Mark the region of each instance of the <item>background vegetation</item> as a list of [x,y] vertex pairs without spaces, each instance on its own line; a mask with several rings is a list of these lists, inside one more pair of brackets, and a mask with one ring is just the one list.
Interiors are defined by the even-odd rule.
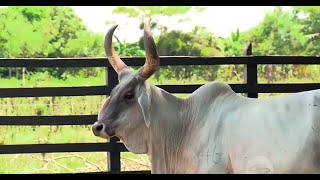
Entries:
[[[192,9],[197,13],[201,13],[205,8],[179,7],[117,7],[113,13],[127,14],[131,17],[141,20],[140,29],[146,16],[152,19],[152,29],[160,29],[161,33],[155,38],[158,49],[160,55],[169,56],[179,55],[194,56],[242,56],[246,42],[253,42],[253,55],[286,55],[315,56],[320,54],[319,22],[320,16],[320,7],[294,7],[292,11],[283,11],[280,6],[267,14],[262,21],[252,28],[244,32],[235,31],[227,38],[218,37],[203,27],[196,26],[191,32],[174,31],[168,31],[168,27],[158,23],[157,19],[161,16],[171,16],[180,17],[179,21],[186,21],[191,20],[184,15]],[[8,7],[0,9],[0,58],[25,57],[104,57],[102,42],[104,34],[95,33],[89,30],[70,7]],[[0,155],[0,173],[41,173],[106,171],[106,153],[53,153],[51,154],[32,154]],[[104,68],[0,68],[0,88],[32,87],[94,86],[105,84],[105,75]],[[86,96],[82,97],[52,97],[30,98],[0,98],[0,116],[45,115],[84,115],[96,114],[106,96]],[[93,136],[89,126],[0,126],[0,144],[72,143],[89,142],[103,142],[103,140]],[[221,66],[179,66],[162,68],[151,77],[148,81],[154,84],[192,84],[205,83],[209,81],[222,81],[228,83],[243,83],[243,66],[239,65]],[[259,79],[260,83],[272,82],[277,83],[301,83],[320,82],[320,67],[312,65],[280,65],[274,66],[272,76],[267,76],[266,67],[261,65],[258,70]],[[122,153],[122,170],[134,170],[149,169],[149,161],[145,155],[134,155],[130,153]],[[121,42],[117,39],[114,45],[121,56],[144,56],[144,48],[141,39],[134,43]],[[267,97],[281,94],[262,94],[261,97]],[[181,97],[187,97],[187,94],[176,94]]]

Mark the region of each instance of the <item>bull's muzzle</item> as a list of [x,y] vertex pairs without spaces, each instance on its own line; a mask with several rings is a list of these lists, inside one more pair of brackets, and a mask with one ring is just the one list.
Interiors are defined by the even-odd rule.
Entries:
[[110,125],[108,126],[102,123],[96,122],[92,125],[92,131],[94,135],[99,137],[106,138],[111,138],[111,137],[115,136],[115,129],[110,126]]
[[104,128],[103,124],[99,123],[100,122],[95,122],[92,126],[92,131],[95,136],[100,136],[101,131],[104,129],[103,126]]

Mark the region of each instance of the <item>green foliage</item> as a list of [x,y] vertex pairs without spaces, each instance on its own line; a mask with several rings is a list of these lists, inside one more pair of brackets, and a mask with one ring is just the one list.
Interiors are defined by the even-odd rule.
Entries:
[[[9,7],[0,9],[0,16],[4,18],[0,18],[0,27],[1,31],[0,36],[1,41],[0,46],[0,57],[40,57],[46,56],[53,50],[51,45],[48,42],[53,36],[46,34],[46,24],[40,25],[43,21],[42,21],[37,18],[32,18],[29,11],[25,11],[25,8],[21,7]],[[25,16],[21,13],[25,12],[27,14]]]
[[[192,7],[188,6],[117,6],[112,12],[112,13],[119,14],[126,14],[129,16],[127,17],[138,18],[149,17],[157,15],[159,15],[164,16],[162,15],[171,16],[178,15],[187,13]],[[202,11],[206,8],[204,7],[200,8],[197,8],[197,11]]]
[[292,13],[288,12],[283,12],[280,7],[267,14],[263,21],[253,28],[246,32],[247,35],[245,40],[248,41],[253,42],[253,53],[256,55],[303,55],[305,51],[306,40],[302,30],[304,29],[303,25],[298,22],[296,18]]
[[[54,7],[56,6],[38,7],[25,7],[9,7],[0,9],[0,16],[4,18],[0,18],[0,57],[104,57],[105,55],[103,47],[103,35],[88,31],[81,19],[75,14],[72,8],[68,7]],[[82,74],[86,77],[93,74],[97,74],[99,72],[94,72],[94,68],[89,68],[82,70],[78,68],[70,68],[66,69],[60,68],[27,68],[27,72],[31,73],[36,72],[48,72],[58,78],[65,79],[68,75]],[[11,73],[19,75],[22,71],[20,67],[13,70],[13,73],[7,68],[0,68],[0,73],[2,77],[11,77]],[[142,54],[141,50],[132,48],[129,44],[129,48],[128,52],[132,55],[141,55]],[[127,51],[123,47],[124,52]],[[138,52],[135,54],[134,51]]]
[[[238,28],[236,32],[231,32],[230,37],[222,40],[223,46],[223,51],[226,57],[227,56],[243,56],[244,54],[244,49],[245,45],[242,41],[241,43],[241,36],[242,36]],[[219,68],[218,73],[219,76],[223,76],[224,74],[225,80],[229,80],[234,78],[239,79],[237,80],[243,79],[244,66],[242,65],[224,65]]]
[[[253,42],[253,55],[296,55],[300,56],[304,55],[319,54],[319,50],[312,48],[315,42],[315,41],[309,38],[308,41],[308,35],[306,35],[306,30],[312,23],[305,21],[298,15],[297,11],[283,11],[281,7],[277,7],[274,11],[269,12],[261,22],[256,26],[248,31],[243,33],[241,40],[242,43],[249,42]],[[283,65],[275,71],[281,75],[277,78],[284,79],[290,76],[301,78],[306,77],[310,77],[313,73],[307,71],[307,66],[303,65]],[[258,73],[261,74],[266,73],[262,67]],[[309,9],[307,8],[301,8],[304,9]],[[305,24],[301,23],[304,22]]]
[[104,38],[102,34],[96,34],[92,32],[86,31],[81,31],[76,33],[77,38],[73,38],[69,39],[66,45],[62,50],[62,54],[66,57],[101,57],[105,56],[105,53],[102,45],[103,39]]
[[[159,38],[157,45],[159,54],[165,56],[218,56],[222,54],[219,47],[220,40],[214,36],[203,27],[195,27],[192,32],[186,33],[179,31],[173,31],[166,33],[162,33]],[[211,79],[211,80],[216,78],[216,73],[218,66],[176,66],[168,68],[168,72],[164,75],[167,78],[185,79],[189,79],[193,76],[197,76],[198,78]]]
[[244,45],[240,40],[240,33],[238,28],[237,31],[231,33],[231,37],[223,40],[224,46],[224,51],[226,56],[243,56]]
[[318,6],[306,6],[302,7],[298,6],[299,7],[294,7],[294,12],[297,17],[299,21],[299,23],[303,25],[303,31],[307,40],[306,50],[305,54],[308,55],[314,55],[318,56],[320,53],[320,27],[319,23],[320,13],[320,7]]
[[[57,34],[55,34],[54,38],[50,41],[48,42],[53,44],[55,48],[55,52],[51,53],[49,57],[67,57],[66,55],[62,53],[63,50],[66,46],[69,40],[70,39],[74,39],[78,38],[77,35],[78,34],[84,35],[80,33],[86,30],[87,32],[87,30],[84,24],[80,18],[75,14],[73,9],[68,7],[52,7],[51,12],[51,20],[53,23],[53,28],[57,30]],[[89,37],[91,36],[86,36]]]
[[139,43],[126,43],[125,39],[123,43],[122,44],[119,40],[117,43],[114,43],[114,47],[117,52],[120,56],[133,57],[141,57],[145,56],[145,52],[139,45]]
[[[0,36],[1,42],[0,46],[1,52],[0,57],[64,57],[71,55],[62,53],[62,51],[66,46],[69,40],[77,38],[77,34],[82,34],[87,30],[81,19],[75,15],[73,9],[66,7],[30,7],[12,7],[2,8],[0,11],[1,17],[6,17],[0,19],[0,26],[1,32]],[[90,36],[86,37],[90,39]]]
[[[117,14],[125,14],[129,17],[132,18],[136,18],[140,19],[141,22],[139,26],[140,29],[143,29],[144,24],[144,20],[147,18],[151,20],[151,29],[155,29],[157,27],[163,31],[166,31],[167,27],[157,23],[157,18],[161,16],[174,17],[180,16],[178,20],[178,22],[187,21],[191,19],[190,17],[184,17],[188,12],[194,9],[196,13],[197,12],[201,12],[203,11],[208,7],[204,7],[176,6],[125,6],[117,6],[112,12],[112,13]],[[108,24],[112,21],[106,21],[107,25]]]

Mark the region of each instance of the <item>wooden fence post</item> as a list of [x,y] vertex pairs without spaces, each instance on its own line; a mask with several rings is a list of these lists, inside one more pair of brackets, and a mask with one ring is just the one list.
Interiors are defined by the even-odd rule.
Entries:
[[[120,152],[108,152],[107,155],[108,167],[108,171],[112,174],[116,174],[121,172],[121,171]],[[118,83],[118,75],[112,67],[107,67],[106,70],[106,74],[107,86],[111,88],[111,89],[115,87]],[[112,137],[109,142],[113,145],[116,146],[116,142],[120,140],[116,137]]]
[[[257,64],[245,64],[244,67],[244,83],[246,83],[249,90],[250,89],[253,87],[256,87],[258,83],[257,79],[258,75],[257,70]],[[252,56],[252,44],[250,43],[248,43],[246,48],[245,49],[244,55],[247,56]],[[252,93],[245,93],[245,96],[252,98],[258,98],[258,93],[256,92]]]

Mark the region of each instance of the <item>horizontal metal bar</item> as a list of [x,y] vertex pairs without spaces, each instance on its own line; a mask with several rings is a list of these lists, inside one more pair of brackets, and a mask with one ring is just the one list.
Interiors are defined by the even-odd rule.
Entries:
[[[5,97],[33,97],[56,96],[77,96],[100,95],[106,95],[110,94],[111,90],[108,86],[93,86],[91,87],[63,87],[59,88],[55,87],[51,88],[52,87],[38,88],[0,88],[0,97],[4,98]],[[281,92],[286,93],[303,91],[307,90],[320,89],[320,83],[310,83],[306,84],[260,84],[253,86],[245,84],[230,84],[231,88],[238,93],[277,93]],[[191,85],[157,85],[158,87],[163,89],[171,93],[191,93],[198,89],[198,88],[204,84],[195,84]]]
[[28,88],[0,88],[0,97],[2,98],[15,97],[37,97],[56,96],[79,96],[100,95],[105,95],[110,94],[111,90],[108,86],[91,86],[89,87],[48,87]]
[[[158,87],[163,89],[171,93],[192,93],[204,84],[194,84],[192,85],[157,85]],[[231,88],[236,92],[241,93],[243,93],[247,91],[247,85],[245,84],[230,84]]]
[[128,152],[127,148],[122,144],[124,143],[76,143],[74,144],[38,144],[16,145],[0,145],[0,154],[18,154],[37,153],[49,153],[70,152]]
[[111,66],[106,58],[1,58],[0,61],[0,67],[53,67],[51,68],[58,67],[88,67],[102,67]]
[[0,116],[0,125],[12,125],[16,126],[21,125],[49,125],[90,125],[94,123],[97,119],[97,115],[70,115],[68,116]]
[[[172,57],[162,57],[160,62],[160,66],[166,66],[171,65],[169,66],[186,65],[221,65],[226,64],[224,65],[237,64],[320,64],[320,57],[310,56],[252,56],[230,57],[181,57],[176,56]],[[124,61],[128,64],[126,65],[132,66],[136,64],[140,65],[139,66],[143,65],[144,61],[138,63],[133,60],[138,60],[134,59],[128,59],[128,61]]]
[[252,87],[252,85],[248,90],[249,92],[268,93],[292,93],[306,91],[320,89],[320,83],[308,83],[306,84],[258,84]]
[[[149,170],[143,170],[139,171],[120,171],[120,174],[151,174],[151,171]],[[112,174],[108,171],[104,172],[93,172],[77,173],[71,173],[74,174]],[[58,173],[61,174],[72,174],[70,173]]]
[[142,171],[121,171],[120,174],[151,174],[151,171],[149,170],[146,170]]
[[[309,83],[307,84],[259,84],[251,86],[252,85],[242,84],[229,84],[233,90],[237,93],[291,93],[304,91],[311,90],[320,89],[320,83]],[[193,85],[159,85],[157,86],[171,93],[192,93],[200,87],[203,85],[201,84],[197,84]]]
[[[316,56],[251,56],[229,57],[209,57],[187,56],[160,56],[160,66],[164,66],[189,65],[210,65],[233,64],[320,64],[320,57]],[[95,58],[0,58],[0,67],[111,67],[107,59],[103,57],[99,57]],[[142,66],[145,61],[145,57],[122,57],[123,61],[129,66]]]

